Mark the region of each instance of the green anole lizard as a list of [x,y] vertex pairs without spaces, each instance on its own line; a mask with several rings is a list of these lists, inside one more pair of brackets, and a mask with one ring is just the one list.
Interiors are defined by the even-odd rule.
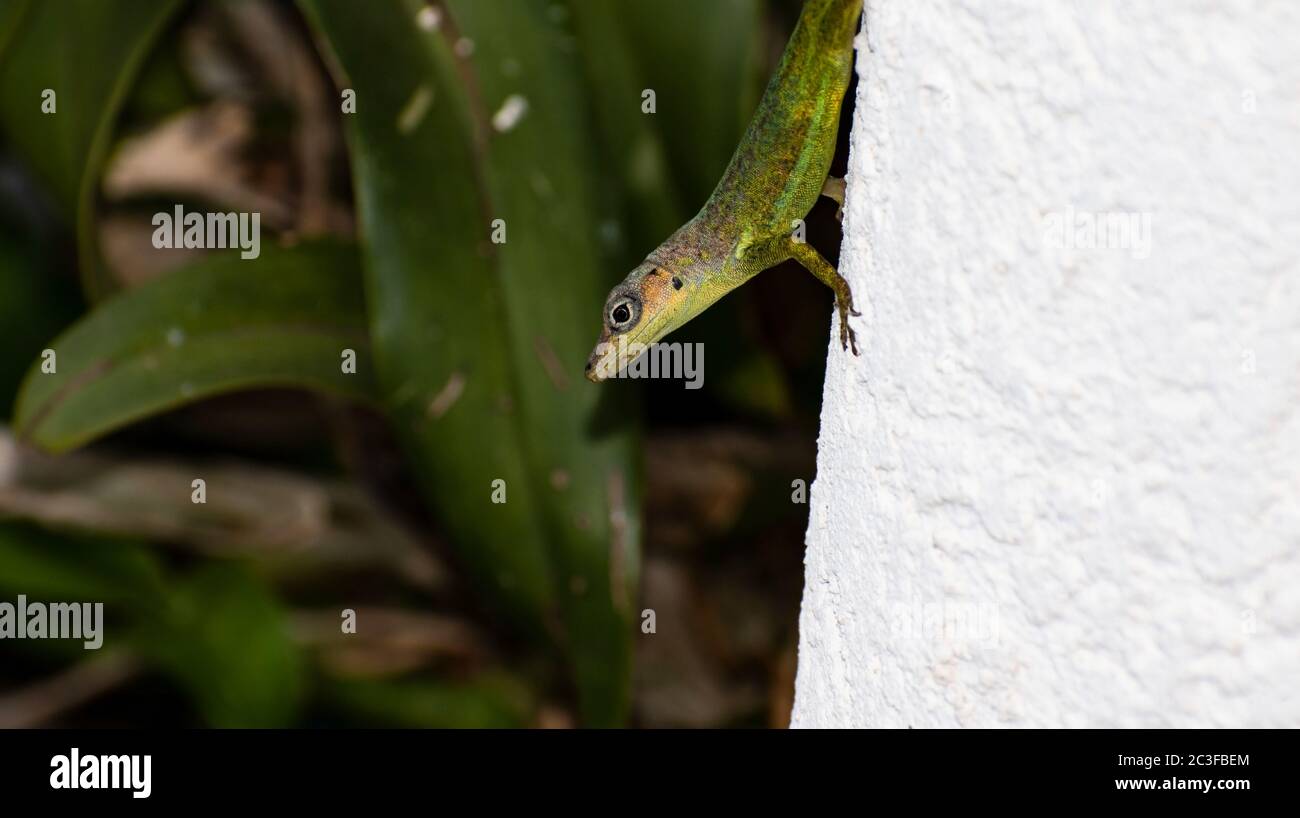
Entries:
[[843,180],[827,178],[836,143],[841,104],[852,73],[853,44],[863,0],[807,0],[775,73],[722,179],[699,213],[647,256],[607,297],[601,337],[586,366],[586,377],[595,383],[615,375],[642,351],[760,272],[793,257],[835,293],[842,346],[859,354],[848,316],[857,315],[848,283],[814,248],[797,238],[795,227],[823,194],[843,203]]

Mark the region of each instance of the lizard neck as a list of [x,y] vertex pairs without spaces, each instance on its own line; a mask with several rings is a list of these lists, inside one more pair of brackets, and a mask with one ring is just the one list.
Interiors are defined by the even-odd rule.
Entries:
[[647,257],[647,261],[653,261],[689,279],[715,274],[723,268],[736,236],[736,231],[723,224],[701,218],[702,214],[685,223]]

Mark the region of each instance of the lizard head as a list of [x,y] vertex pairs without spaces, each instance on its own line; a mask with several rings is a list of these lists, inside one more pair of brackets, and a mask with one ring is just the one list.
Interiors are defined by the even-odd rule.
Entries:
[[654,260],[648,260],[635,269],[611,291],[605,302],[602,329],[598,342],[586,365],[585,374],[588,380],[597,383],[615,375],[638,357],[649,346],[692,317],[690,290],[680,275]]

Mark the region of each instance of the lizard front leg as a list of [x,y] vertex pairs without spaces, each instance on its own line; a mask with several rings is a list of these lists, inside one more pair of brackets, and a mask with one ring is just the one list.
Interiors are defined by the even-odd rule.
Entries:
[[820,281],[832,289],[835,294],[836,305],[839,311],[841,344],[844,349],[851,348],[855,356],[860,354],[857,347],[855,334],[848,321],[850,315],[855,316],[861,315],[854,308],[852,292],[848,283],[827,260],[810,245],[790,238],[789,245],[790,257],[796,260]]

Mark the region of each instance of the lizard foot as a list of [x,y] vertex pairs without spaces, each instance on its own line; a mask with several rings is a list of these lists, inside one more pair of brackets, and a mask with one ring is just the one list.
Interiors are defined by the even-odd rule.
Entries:
[[856,335],[852,328],[848,326],[846,322],[841,322],[841,338],[842,348],[846,350],[851,349],[854,356],[861,356],[856,343]]
[[840,322],[840,332],[842,348],[846,350],[851,348],[854,356],[860,356],[856,341],[856,335],[854,331],[850,326],[848,320],[850,314],[855,315],[859,314],[851,310],[851,306],[847,308],[842,304],[839,304]]
[[855,356],[860,355],[856,343],[856,336],[849,323],[850,316],[857,317],[861,315],[854,307],[854,301],[852,292],[846,280],[836,273],[835,300],[836,306],[839,311],[842,347],[847,350],[851,348]]

